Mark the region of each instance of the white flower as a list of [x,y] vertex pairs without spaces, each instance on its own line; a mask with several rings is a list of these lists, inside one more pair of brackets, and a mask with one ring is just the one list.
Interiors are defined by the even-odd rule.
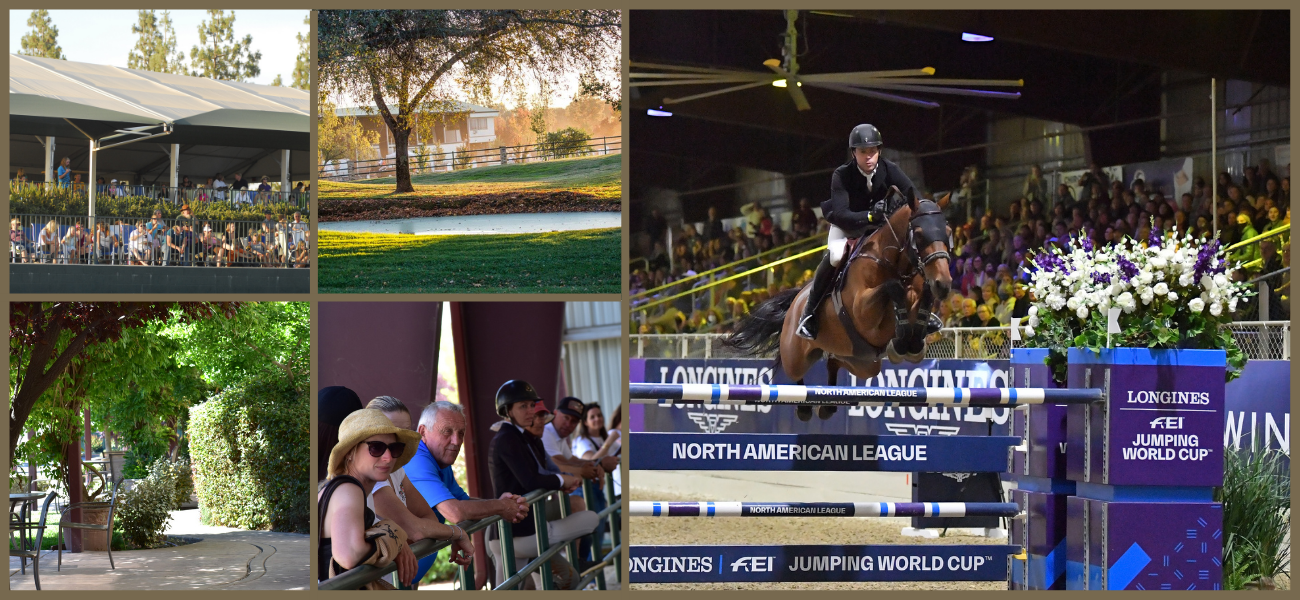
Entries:
[[1023,333],[1022,337],[1026,338],[1033,337],[1034,333],[1035,333],[1034,328],[1031,324],[1030,326],[1024,326]]
[[1194,313],[1200,313],[1205,307],[1205,302],[1199,298],[1195,298],[1188,303],[1189,309]]
[[1078,296],[1071,296],[1066,303],[1066,307],[1073,311],[1077,310],[1077,309],[1081,308],[1082,299]]
[[1207,274],[1202,276],[1200,283],[1204,289],[1209,290],[1214,289],[1215,285],[1214,280],[1211,275]]
[[1213,279],[1214,283],[1216,287],[1224,287],[1228,285],[1228,280],[1224,275],[1220,273],[1215,275]]
[[1192,273],[1184,272],[1180,275],[1178,281],[1178,285],[1185,287],[1189,287],[1193,282],[1194,277]]
[[1150,304],[1154,298],[1154,294],[1150,288],[1143,290],[1140,295],[1140,299],[1144,305]]
[[1076,309],[1076,314],[1079,319],[1087,319],[1089,312],[1086,306],[1079,306],[1077,310]]
[[1163,296],[1169,293],[1168,285],[1162,281],[1155,286],[1153,291],[1157,295]]
[[1167,299],[1171,302],[1177,301],[1178,297],[1178,295],[1174,292],[1169,292],[1167,295]]
[[1229,312],[1236,312],[1237,308],[1238,300],[1236,297],[1232,297],[1228,302],[1228,306]]
[[1164,269],[1168,264],[1168,260],[1164,256],[1160,255],[1156,255],[1151,258],[1150,262],[1152,266],[1158,269]]
[[1221,304],[1217,302],[1210,303],[1210,313],[1216,317],[1220,316],[1222,312],[1222,308]]
[[1039,325],[1039,318],[1035,312],[1031,312],[1027,320],[1028,326],[1035,327]]
[[1036,317],[1037,313],[1038,313],[1039,309],[1037,305],[1034,305],[1029,308],[1028,314],[1032,317]]
[[1138,276],[1138,282],[1144,285],[1148,285],[1152,282],[1153,278],[1153,274],[1148,270],[1142,270]]

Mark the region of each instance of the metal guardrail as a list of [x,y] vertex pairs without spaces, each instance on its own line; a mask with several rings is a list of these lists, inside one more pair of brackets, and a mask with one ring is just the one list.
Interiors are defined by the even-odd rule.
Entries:
[[[622,136],[590,138],[580,145],[562,145],[536,144],[476,149],[465,149],[449,152],[421,154],[413,150],[408,153],[411,175],[444,172],[490,165],[516,164],[545,161],[571,157],[617,154],[622,150]],[[380,177],[396,173],[396,158],[375,159],[319,164],[319,178],[332,181],[347,181]]]
[[[1010,340],[1009,327],[986,327],[982,328],[944,328],[928,343],[926,359],[1009,359],[1012,347],[1030,347],[1022,342],[1014,343]],[[722,344],[725,334],[632,334],[630,338],[632,358],[671,358],[692,359],[743,358],[748,357]],[[1240,321],[1226,325],[1247,357],[1252,360],[1290,360],[1290,321]],[[770,354],[758,358],[771,358]]]
[[307,267],[310,260],[311,235],[307,222],[237,221],[193,218],[157,219],[18,214],[12,216],[10,224],[10,263],[180,266]]
[[[694,275],[673,281],[663,285],[630,295],[630,299],[633,306],[637,306],[640,301],[653,297],[658,293],[671,288],[688,284],[697,285],[706,284],[712,282],[708,279],[711,275],[737,270],[742,264],[776,255],[787,250],[819,241],[823,238],[825,234],[817,234],[774,248],[765,251]],[[632,261],[645,261],[648,268],[648,259],[642,258],[637,258]]]
[[[96,186],[96,198],[146,198],[156,202],[175,205],[226,202],[236,205],[257,205],[285,203],[294,205],[306,211],[309,207],[310,191],[297,189],[283,192],[275,189],[279,187],[279,181],[273,182],[271,190],[258,191],[258,182],[245,180],[249,189],[236,190],[228,185],[223,188],[214,188],[210,185],[187,187],[176,187],[122,183],[116,184],[101,184]],[[83,199],[88,191],[84,182],[65,185],[54,183],[37,183],[10,181],[11,198],[37,193],[55,195],[68,195]]]
[[[512,525],[498,516],[458,524],[468,536],[497,525],[506,580],[500,583],[494,590],[513,589],[521,584],[527,576],[540,571],[543,590],[553,589],[549,560],[559,552],[568,548],[570,559],[578,556],[579,538],[552,547],[549,542],[545,507],[535,506],[553,495],[559,495],[562,516],[568,516],[568,495],[561,490],[535,490],[524,496],[530,506],[536,529],[538,556],[516,571]],[[600,523],[609,524],[611,548],[598,562],[582,574],[574,589],[582,589],[594,580],[600,590],[606,589],[603,568],[612,564],[618,567],[623,551],[620,529],[622,504],[614,494],[612,474],[607,474],[605,490],[608,506],[598,513],[598,525],[595,531],[600,531]],[[396,572],[396,561],[383,568],[366,565],[356,567],[318,584],[318,590],[352,590]],[[451,545],[451,540],[424,539],[411,544],[411,549],[418,561]],[[475,580],[474,566],[472,562],[468,567],[458,567],[457,580],[462,590],[473,589]],[[584,481],[583,492],[589,507],[594,494],[602,492],[589,482]],[[603,550],[593,531],[591,538],[593,551],[598,553]]]

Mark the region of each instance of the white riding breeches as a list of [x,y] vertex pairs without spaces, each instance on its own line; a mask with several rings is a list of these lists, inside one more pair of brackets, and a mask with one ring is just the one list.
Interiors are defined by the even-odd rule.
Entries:
[[843,230],[832,224],[829,228],[827,243],[827,247],[829,254],[830,263],[834,268],[839,266],[846,252],[848,238]]

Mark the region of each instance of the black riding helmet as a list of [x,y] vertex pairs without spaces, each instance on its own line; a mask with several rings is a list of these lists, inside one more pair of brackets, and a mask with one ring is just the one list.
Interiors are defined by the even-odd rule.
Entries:
[[849,149],[864,147],[875,147],[883,145],[881,135],[877,128],[870,124],[860,124],[851,131],[849,142]]
[[524,380],[509,380],[500,387],[496,394],[496,405],[499,416],[508,419],[508,410],[512,404],[520,402],[535,402],[541,400],[532,386]]

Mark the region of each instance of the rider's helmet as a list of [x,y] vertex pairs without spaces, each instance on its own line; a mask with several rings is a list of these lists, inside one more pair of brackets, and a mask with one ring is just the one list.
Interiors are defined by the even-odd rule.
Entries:
[[868,124],[860,124],[852,129],[849,139],[849,149],[863,147],[875,147],[883,145],[881,135],[875,126]]
[[532,386],[523,380],[511,380],[504,383],[497,391],[495,400],[498,414],[504,418],[508,418],[508,411],[510,406],[519,402],[528,402],[532,403],[541,400]]

